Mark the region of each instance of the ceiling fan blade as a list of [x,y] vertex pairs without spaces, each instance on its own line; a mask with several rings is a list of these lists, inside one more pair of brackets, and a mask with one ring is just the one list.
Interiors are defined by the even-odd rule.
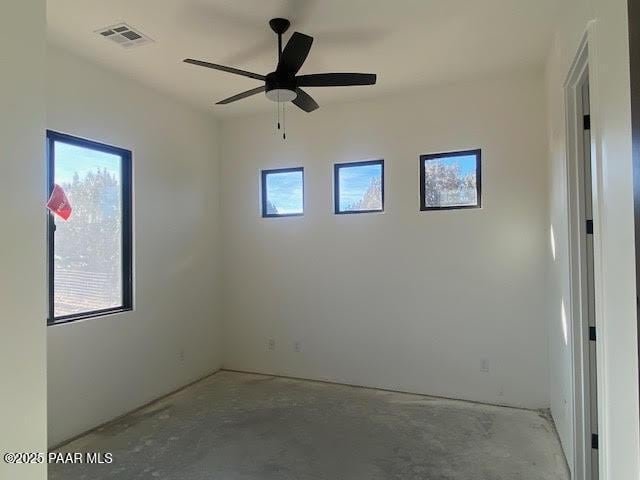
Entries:
[[317,74],[303,75],[296,78],[298,86],[312,87],[354,86],[361,85],[374,85],[376,82],[376,74],[360,73],[325,73],[321,74]]
[[291,102],[303,110],[308,113],[316,110],[319,106],[315,100],[309,95],[300,88],[296,88],[297,97]]
[[265,91],[265,86],[261,86],[241,93],[225,99],[218,102],[215,104],[226,104],[234,102]]
[[277,69],[279,71],[284,71],[295,74],[299,71],[307,57],[311,48],[313,41],[313,37],[297,32],[294,32],[282,52]]
[[213,69],[247,77],[259,80],[265,80],[265,76],[251,72],[246,71],[238,69],[231,67],[220,65],[198,60],[192,59],[184,59],[184,62],[195,65]]

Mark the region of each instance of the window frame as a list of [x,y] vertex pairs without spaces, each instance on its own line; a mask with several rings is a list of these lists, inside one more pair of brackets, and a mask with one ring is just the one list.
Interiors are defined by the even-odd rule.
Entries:
[[[305,184],[304,167],[286,167],[288,168],[265,169],[261,170],[261,210],[262,218],[270,218],[291,217],[304,216],[305,208]],[[302,176],[302,213],[293,213],[273,214],[267,213],[267,178],[269,174],[288,173],[292,172],[301,172]]]
[[50,130],[46,130],[47,187],[48,197],[52,193],[55,177],[55,141],[120,156],[121,160],[122,208],[121,218],[122,232],[122,304],[118,306],[55,317],[55,262],[54,258],[55,230],[55,218],[52,212],[47,212],[47,267],[48,289],[48,308],[47,325],[51,326],[133,310],[133,226],[132,221],[133,203],[132,180],[132,152],[126,149]]
[[[378,159],[374,160],[369,160],[349,162],[334,163],[334,214],[338,215],[351,214],[380,213],[384,213],[385,205],[385,170],[384,159]],[[381,184],[382,188],[381,197],[381,209],[359,210],[340,210],[340,198],[339,175],[341,169],[345,168],[363,166],[368,165],[381,165]]]
[[[477,209],[482,208],[482,181],[481,170],[482,158],[481,149],[469,149],[471,150],[454,151],[420,155],[419,160],[420,204],[420,211],[430,211],[466,209]],[[476,156],[476,185],[477,201],[475,205],[443,206],[427,206],[425,200],[426,187],[425,182],[425,162],[430,160],[471,155]]]

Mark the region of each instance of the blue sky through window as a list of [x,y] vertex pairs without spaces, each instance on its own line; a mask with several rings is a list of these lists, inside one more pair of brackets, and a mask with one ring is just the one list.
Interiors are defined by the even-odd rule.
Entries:
[[380,184],[382,177],[382,164],[366,164],[364,165],[344,166],[339,168],[338,173],[339,199],[339,211],[378,209],[382,209],[381,189],[375,193],[376,199],[379,204],[376,208],[358,208],[367,193],[372,187],[372,185]]
[[437,162],[444,166],[448,167],[458,165],[460,175],[465,176],[476,173],[476,155],[460,155],[462,156],[448,157],[444,157],[436,159],[431,159],[425,160],[426,165],[427,163]]
[[95,172],[105,169],[119,181],[120,175],[120,167],[121,157],[117,155],[111,154],[61,142],[55,142],[55,183],[60,184],[71,183],[73,179],[74,173],[78,173],[80,179],[82,179],[90,172]]
[[303,213],[303,171],[291,171],[289,172],[272,172],[267,174],[266,179],[266,198],[275,208],[278,214],[286,215]]

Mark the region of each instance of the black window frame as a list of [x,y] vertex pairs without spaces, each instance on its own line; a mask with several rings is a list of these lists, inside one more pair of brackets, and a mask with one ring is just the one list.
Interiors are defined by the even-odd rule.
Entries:
[[[334,163],[334,214],[338,215],[349,214],[382,213],[384,212],[385,202],[385,172],[384,159],[378,159],[374,160],[370,160],[350,162]],[[356,167],[368,165],[381,165],[381,184],[382,188],[381,197],[381,209],[359,210],[340,210],[340,198],[339,175],[342,168]]]
[[53,212],[48,212],[47,225],[48,314],[47,325],[56,325],[133,310],[133,228],[132,219],[133,203],[132,180],[132,152],[126,149],[50,130],[46,130],[47,146],[46,150],[47,160],[47,174],[48,196],[52,193],[55,177],[55,141],[120,156],[121,160],[122,206],[121,220],[122,224],[122,305],[114,307],[55,317],[54,253],[55,231],[55,221]]
[[[304,167],[289,167],[287,168],[282,168],[261,170],[261,206],[262,218],[270,218],[291,217],[304,216],[305,208],[305,184]],[[267,178],[269,174],[287,173],[292,172],[302,172],[302,213],[273,214],[267,213]]]
[[[433,211],[446,210],[469,209],[477,209],[482,208],[482,179],[481,172],[482,158],[481,149],[472,149],[470,150],[436,153],[420,155],[419,161],[420,181],[420,211]],[[443,206],[427,206],[425,200],[426,187],[425,182],[425,162],[431,160],[453,157],[464,156],[470,156],[472,155],[476,157],[476,185],[477,201],[475,205]]]

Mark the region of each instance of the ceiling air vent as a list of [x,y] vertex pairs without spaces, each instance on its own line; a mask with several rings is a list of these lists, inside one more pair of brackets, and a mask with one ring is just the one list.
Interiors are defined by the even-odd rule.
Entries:
[[153,40],[125,23],[122,23],[97,30],[96,33],[126,48],[129,48],[144,45],[153,42]]

